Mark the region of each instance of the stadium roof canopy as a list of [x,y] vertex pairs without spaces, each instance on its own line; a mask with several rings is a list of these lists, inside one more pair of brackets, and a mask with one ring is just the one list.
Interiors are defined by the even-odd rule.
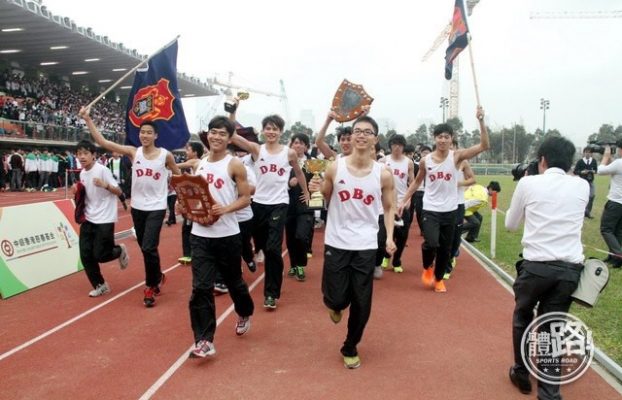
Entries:
[[[139,54],[135,49],[126,49],[122,43],[113,42],[106,36],[95,33],[92,29],[79,26],[69,17],[54,15],[39,1],[23,0],[0,0],[0,59],[19,64],[22,69],[43,71],[50,74],[69,78],[71,82],[80,82],[107,87],[148,56]],[[178,85],[184,97],[217,95],[221,93],[197,78],[178,73]],[[122,90],[129,89],[134,79],[131,74],[120,86]]]

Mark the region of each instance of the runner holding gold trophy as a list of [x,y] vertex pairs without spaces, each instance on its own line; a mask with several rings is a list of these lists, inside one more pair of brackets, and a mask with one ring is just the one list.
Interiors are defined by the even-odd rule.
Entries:
[[[309,159],[304,162],[304,169],[308,172],[314,174],[313,178],[317,180],[320,178],[320,174],[325,171],[330,162],[329,160],[321,159]],[[319,210],[324,209],[325,205],[325,201],[321,191],[311,192],[310,199],[308,204],[308,208],[312,210]]]

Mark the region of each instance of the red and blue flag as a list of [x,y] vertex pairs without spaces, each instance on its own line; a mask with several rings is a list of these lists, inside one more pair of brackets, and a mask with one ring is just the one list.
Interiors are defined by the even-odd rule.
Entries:
[[449,43],[446,52],[445,61],[446,59],[445,68],[445,77],[448,81],[452,78],[453,61],[468,44],[468,28],[465,10],[463,0],[456,0],[455,3],[451,29],[448,38]]
[[135,146],[140,146],[139,135],[140,125],[147,120],[155,125],[158,135],[155,145],[170,150],[183,148],[189,140],[190,136],[185,117],[178,88],[176,66],[178,45],[176,40],[170,45],[150,59],[146,68],[137,69],[132,88],[128,97],[126,117],[126,138],[125,143]]

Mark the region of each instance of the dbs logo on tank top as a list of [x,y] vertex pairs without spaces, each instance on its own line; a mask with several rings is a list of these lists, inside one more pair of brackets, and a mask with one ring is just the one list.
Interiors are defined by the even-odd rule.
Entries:
[[281,176],[285,173],[285,169],[284,168],[280,168],[275,164],[270,164],[268,165],[263,165],[259,167],[259,169],[262,175],[270,172],[272,173],[276,173],[280,176]]
[[448,181],[452,179],[452,174],[450,173],[444,173],[443,171],[439,171],[435,173],[437,174],[429,174],[428,177],[431,183],[437,180],[443,180]]
[[354,188],[352,191],[348,190],[342,190],[337,193],[339,197],[341,202],[344,202],[350,200],[360,200],[366,205],[370,205],[374,200],[374,195],[365,195],[362,189]]
[[223,187],[225,182],[224,181],[223,179],[219,178],[215,180],[214,179],[214,175],[210,173],[208,173],[206,177],[208,184],[213,184],[213,186],[217,189],[219,189]]
[[153,169],[147,168],[143,169],[140,168],[136,169],[136,176],[139,178],[144,176],[145,177],[151,177],[155,180],[159,180],[161,176],[162,175],[158,172],[154,173]]
[[398,169],[393,169],[393,175],[397,176],[400,179],[405,179],[403,178],[407,175],[404,172]]

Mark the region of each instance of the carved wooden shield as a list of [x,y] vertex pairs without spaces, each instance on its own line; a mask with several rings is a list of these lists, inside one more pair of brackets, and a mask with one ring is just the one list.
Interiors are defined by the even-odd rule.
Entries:
[[372,103],[374,99],[366,93],[362,85],[352,83],[345,79],[344,79],[337,90],[333,99],[332,105],[332,109],[337,115],[336,121],[341,122],[345,122],[353,120],[359,117],[363,112],[363,107]]
[[196,175],[182,174],[184,175],[174,175],[171,180],[171,184],[177,193],[178,199],[182,213],[189,219],[203,225],[211,225],[217,221],[219,217],[211,214],[210,210],[215,201],[210,194],[207,181],[203,177]]

